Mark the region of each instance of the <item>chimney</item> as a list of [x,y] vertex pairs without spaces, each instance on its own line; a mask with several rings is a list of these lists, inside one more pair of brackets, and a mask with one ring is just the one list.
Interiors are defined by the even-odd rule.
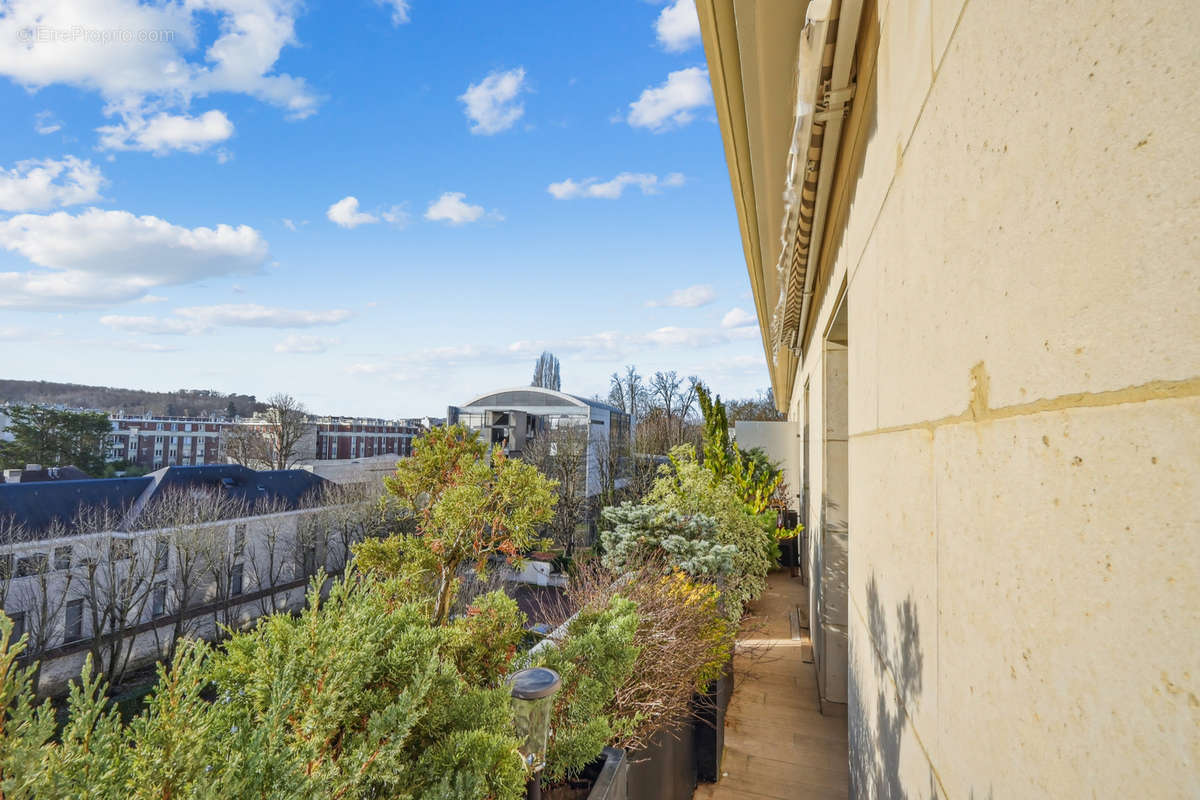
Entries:
[[6,483],[20,483],[23,470],[19,469],[5,469],[3,473],[4,481]]

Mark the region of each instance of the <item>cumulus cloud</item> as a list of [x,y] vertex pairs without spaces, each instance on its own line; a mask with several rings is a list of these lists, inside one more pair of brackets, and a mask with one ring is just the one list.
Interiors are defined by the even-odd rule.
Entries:
[[186,307],[174,309],[173,316],[150,316],[106,315],[99,318],[102,325],[124,332],[157,335],[193,335],[208,332],[218,327],[303,328],[340,324],[350,318],[353,314],[345,309],[317,310],[293,309],[252,304],[224,304],[220,305]]
[[[244,94],[284,109],[290,118],[302,118],[315,112],[319,100],[303,79],[275,71],[283,47],[295,44],[295,18],[302,5],[288,0],[212,0],[182,3],[132,0],[60,0],[51,4],[41,0],[8,0],[0,17],[0,74],[31,90],[59,83],[99,93],[106,102],[105,113],[142,113],[173,108],[185,109],[194,98],[225,92]],[[137,38],[130,42],[115,41],[105,33],[126,32]]]
[[0,167],[0,211],[15,212],[41,210],[97,201],[100,197],[100,189],[105,180],[99,168],[89,161],[66,155],[61,159],[40,159],[20,161],[10,171]]
[[528,89],[525,83],[525,70],[521,67],[503,72],[494,71],[477,84],[471,84],[463,95],[458,98],[465,106],[465,114],[472,123],[471,132],[480,135],[492,135],[511,128],[524,113],[524,105],[518,99],[519,95]]
[[631,126],[648,128],[655,132],[661,132],[674,127],[685,125],[693,120],[695,109],[712,104],[711,88],[706,70],[696,66],[669,73],[667,81],[660,85],[644,90],[637,101],[630,104],[630,109],[626,119]]
[[669,52],[682,52],[700,42],[700,28],[694,0],[676,0],[663,9],[656,21],[655,28],[659,44]]
[[274,351],[278,353],[305,354],[313,354],[326,352],[330,347],[339,344],[341,340],[334,338],[324,338],[315,336],[291,334],[282,341],[275,345]]
[[712,286],[706,285],[695,285],[674,291],[664,299],[647,301],[646,306],[653,307],[697,308],[713,302],[717,296]]
[[35,131],[40,135],[47,135],[52,134],[62,129],[62,125],[49,110],[44,110],[39,112],[35,116]]
[[[100,136],[99,147],[103,149],[126,151],[148,151],[160,156],[174,150],[198,153],[217,143],[227,140],[233,135],[234,125],[224,113],[218,110],[211,110],[199,115],[159,113],[149,118],[137,113],[125,114],[120,124],[96,128]],[[223,162],[228,159],[219,153],[218,157]]]
[[401,228],[405,227],[409,224],[411,217],[404,205],[394,205],[387,209],[382,211],[379,215],[381,219],[397,228]]
[[739,307],[735,307],[724,315],[721,322],[721,327],[727,329],[740,327],[753,324],[757,321],[753,315]]
[[589,178],[579,181],[569,179],[548,185],[547,191],[557,199],[570,199],[580,197],[615,199],[620,197],[627,186],[637,186],[644,195],[655,194],[663,187],[676,187],[684,185],[685,179],[681,173],[670,173],[660,180],[655,174],[622,172],[610,180],[601,182],[598,178]]
[[465,193],[459,192],[446,192],[430,205],[424,215],[425,219],[432,221],[443,221],[453,225],[460,225],[476,221],[484,215],[484,210],[482,206],[468,204],[465,200]]
[[0,272],[0,305],[45,308],[94,305],[138,299],[157,287],[178,285],[223,275],[252,273],[260,270],[268,255],[268,245],[256,229],[246,225],[186,228],[153,216],[137,216],[125,211],[108,211],[92,208],[80,213],[20,214],[0,222],[0,247],[23,256],[39,268],[24,272]]
[[391,9],[391,20],[393,25],[407,24],[410,20],[410,3],[406,0],[376,0],[377,4],[383,7]]
[[370,224],[378,222],[379,218],[372,214],[359,211],[359,200],[353,196],[348,196],[330,206],[326,213],[328,219],[341,227],[349,229],[365,224]]

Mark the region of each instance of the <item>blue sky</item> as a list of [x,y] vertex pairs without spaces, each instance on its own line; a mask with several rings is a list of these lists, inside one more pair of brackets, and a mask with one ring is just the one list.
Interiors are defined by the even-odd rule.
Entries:
[[254,393],[291,392],[316,412],[394,417],[433,414],[491,388],[526,383],[543,347],[559,355],[566,391],[606,394],[609,374],[627,364],[699,375],[725,396],[752,395],[767,379],[692,0],[571,3],[349,2],[304,5],[277,0],[160,4],[124,0],[0,1],[0,278],[0,376],[158,389],[203,388]]

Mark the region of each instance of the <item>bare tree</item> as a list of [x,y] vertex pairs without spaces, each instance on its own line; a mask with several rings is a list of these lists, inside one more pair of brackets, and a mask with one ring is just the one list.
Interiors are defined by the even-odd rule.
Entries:
[[364,483],[352,484],[339,484],[331,483],[326,486],[313,501],[321,507],[316,516],[328,534],[327,568],[334,574],[342,572],[350,560],[352,545],[380,534],[379,523],[379,491]]
[[[15,566],[14,602],[24,612],[25,630],[27,641],[24,659],[37,663],[32,678],[32,685],[36,692],[40,676],[40,655],[46,651],[57,638],[62,622],[61,614],[66,603],[70,584],[69,575],[65,580],[52,570],[48,552],[32,552],[20,557]],[[56,538],[65,532],[65,527],[56,522],[48,533]]]
[[139,530],[153,530],[168,542],[169,578],[166,584],[169,612],[172,622],[166,661],[172,659],[179,640],[194,630],[196,623],[192,611],[206,600],[213,538],[218,529],[225,535],[229,529],[224,521],[249,515],[249,509],[246,504],[222,492],[192,489],[163,492],[138,518]]
[[589,430],[586,424],[582,425],[561,424],[555,429],[544,430],[528,443],[523,452],[523,459],[535,465],[545,476],[558,481],[558,499],[550,526],[554,540],[565,548],[567,555],[573,554],[575,546],[575,532],[579,524],[586,521],[588,512],[588,456]]
[[615,372],[610,376],[610,383],[609,402],[629,415],[635,423],[642,417],[648,404],[647,388],[643,381],[643,377],[638,373],[635,365],[627,365],[623,374]]
[[303,404],[291,395],[280,393],[270,396],[261,419],[233,426],[226,436],[225,453],[234,462],[248,467],[281,470],[289,469],[306,456],[299,452],[298,446],[308,431],[308,414]]
[[650,382],[649,392],[656,406],[661,409],[668,423],[673,423],[678,413],[679,394],[683,381],[674,370],[667,372],[657,371]]
[[[110,684],[118,684],[125,675],[134,647],[134,627],[141,622],[159,565],[155,542],[118,531],[121,515],[106,506],[80,509],[73,522],[73,529],[83,535],[65,556],[66,565],[79,591],[90,622],[89,649],[97,668]],[[55,553],[56,562],[65,560]]]
[[[293,573],[294,555],[291,543],[296,522],[293,517],[283,514],[288,508],[281,500],[255,506],[260,516],[254,521],[254,534],[248,543],[245,560],[253,585],[261,589],[277,586],[291,578]],[[262,615],[282,611],[286,604],[281,601],[277,592],[268,592],[257,601]]]
[[558,358],[548,351],[544,351],[538,359],[535,365],[531,386],[551,389],[557,391],[561,390],[560,364]]

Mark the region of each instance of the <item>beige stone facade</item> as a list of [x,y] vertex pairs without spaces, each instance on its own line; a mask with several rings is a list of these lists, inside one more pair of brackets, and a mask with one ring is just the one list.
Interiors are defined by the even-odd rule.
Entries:
[[[783,190],[787,154],[776,152],[794,128],[777,121],[779,104],[796,110],[796,52],[807,20],[789,4],[766,0],[698,0],[702,29],[772,381],[789,422],[761,437],[784,462],[808,531],[813,636],[823,698],[848,704],[852,797],[1200,797],[1200,180],[1200,4],[1162,0],[1071,2],[925,0],[813,3],[808,12],[834,21],[828,41],[851,46],[853,91],[834,158],[818,171],[828,190],[822,242],[812,248],[810,310],[795,342],[777,342],[771,319],[790,283],[776,268],[784,213],[770,196]],[[855,36],[836,30],[850,12],[858,14]]]

